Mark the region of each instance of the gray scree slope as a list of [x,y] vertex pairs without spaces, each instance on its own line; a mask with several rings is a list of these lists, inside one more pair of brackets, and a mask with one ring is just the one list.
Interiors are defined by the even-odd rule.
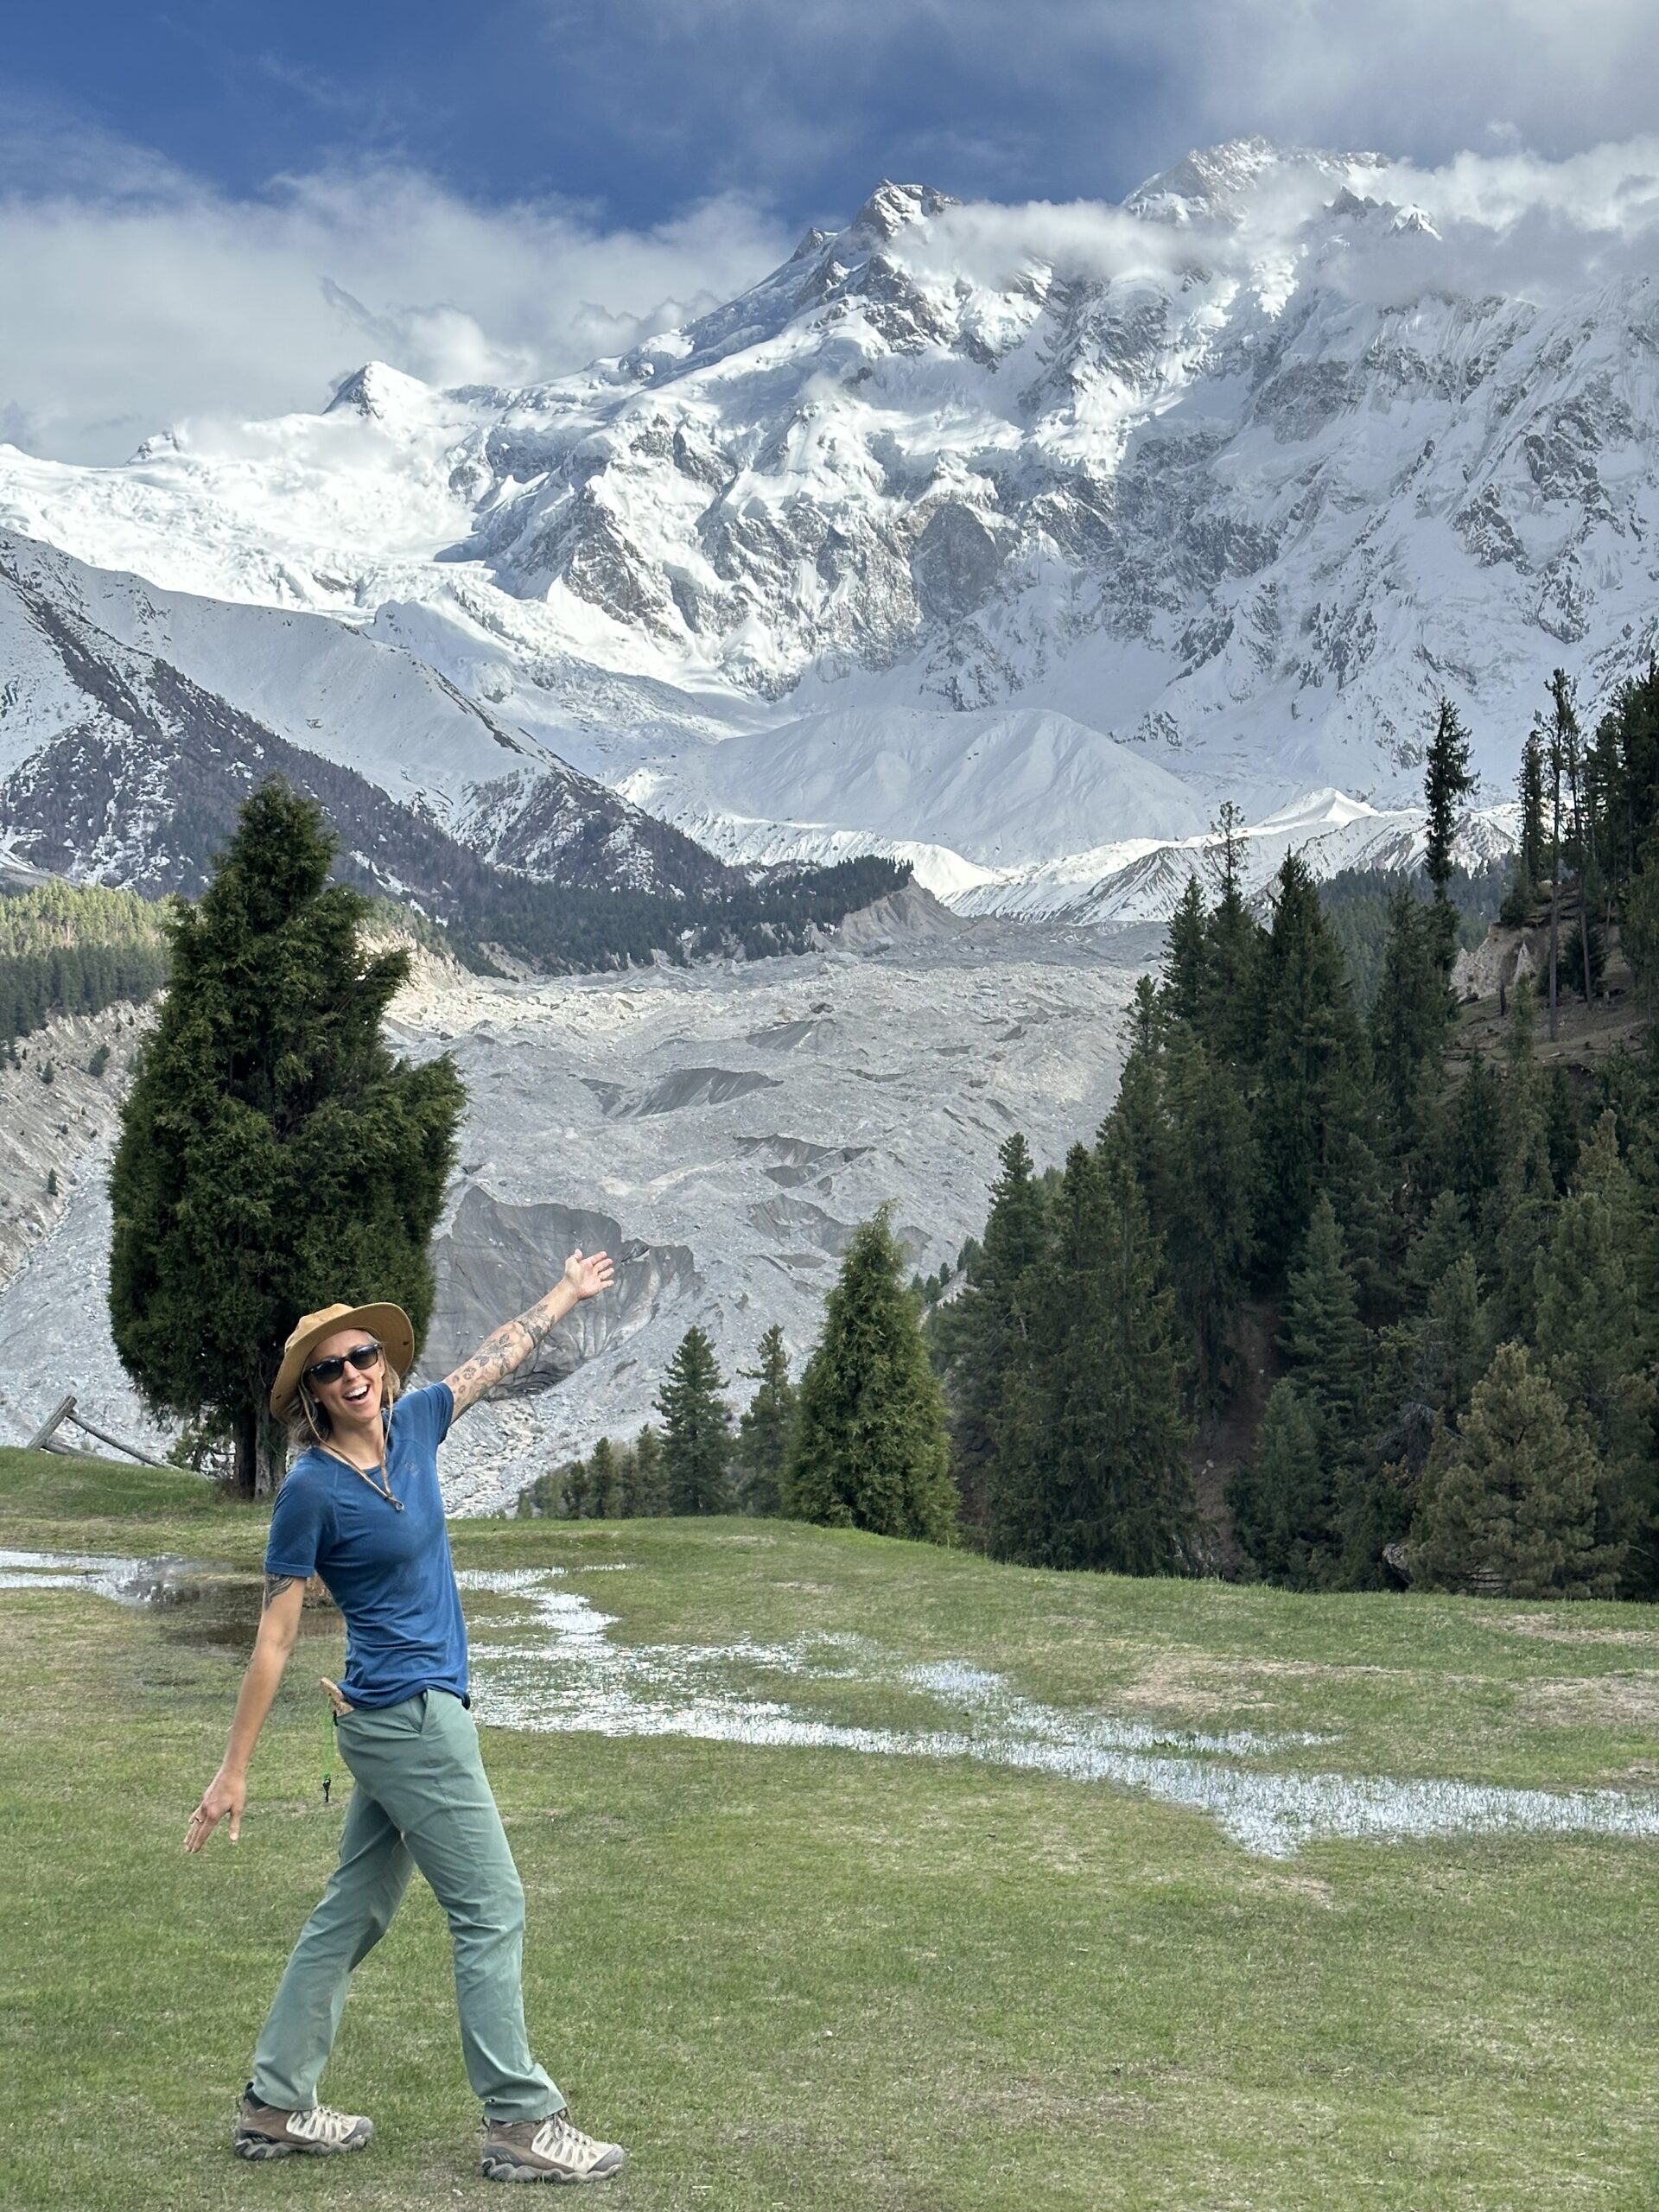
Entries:
[[[1133,983],[1158,931],[1113,940],[995,922],[954,923],[916,894],[852,951],[713,969],[505,984],[424,969],[394,1007],[394,1043],[415,1057],[452,1051],[469,1090],[457,1178],[435,1246],[440,1296],[421,1374],[436,1376],[552,1284],[569,1249],[604,1245],[620,1260],[616,1287],[550,1338],[530,1373],[458,1423],[442,1462],[453,1510],[494,1510],[549,1465],[653,1417],[652,1402],[680,1337],[695,1320],[710,1333],[738,1405],[760,1333],[779,1323],[798,1368],[820,1328],[823,1299],[852,1227],[886,1199],[916,1268],[931,1272],[982,1228],[999,1144],[1019,1127],[1043,1164],[1093,1131],[1116,1090]],[[0,1440],[18,1441],[46,1402],[74,1387],[97,1417],[148,1435],[110,1345],[104,1304],[108,1218],[99,1151],[63,1222],[0,1295]]]

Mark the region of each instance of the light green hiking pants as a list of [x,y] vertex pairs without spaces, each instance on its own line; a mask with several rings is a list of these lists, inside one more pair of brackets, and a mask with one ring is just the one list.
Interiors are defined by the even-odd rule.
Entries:
[[356,1783],[344,1824],[339,1864],[289,1959],[256,2050],[251,2088],[259,2101],[284,2110],[310,2107],[337,2031],[352,1972],[386,1931],[414,1867],[418,1866],[445,1910],[454,1939],[455,1980],[465,2062],[472,2086],[492,2120],[538,2120],[563,2107],[560,2092],[531,2055],[522,2012],[521,1966],[524,1913],[523,1890],[481,1761],[475,1724],[459,1698],[432,1689],[389,1709],[345,1713],[337,1723],[338,1747]]

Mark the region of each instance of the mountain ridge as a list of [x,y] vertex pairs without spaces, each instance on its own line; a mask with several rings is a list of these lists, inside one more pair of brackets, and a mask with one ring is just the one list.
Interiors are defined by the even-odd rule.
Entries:
[[[90,564],[245,613],[216,621],[163,607],[156,646],[206,688],[247,689],[264,653],[270,719],[315,676],[283,671],[252,614],[316,626],[316,666],[340,660],[342,638],[391,649],[524,750],[505,777],[431,773],[426,795],[446,819],[540,868],[533,821],[548,757],[633,791],[728,851],[849,836],[943,851],[954,881],[1004,832],[995,866],[1035,874],[1057,865],[1052,821],[1009,851],[1001,792],[987,779],[977,822],[960,779],[936,779],[903,740],[932,716],[967,755],[988,715],[1046,714],[1082,729],[1074,857],[1139,835],[1178,842],[1218,804],[1232,797],[1259,818],[1328,787],[1391,811],[1411,802],[1434,704],[1450,693],[1470,721],[1488,802],[1508,783],[1550,668],[1567,664],[1591,710],[1659,645],[1652,548],[1659,524],[1659,287],[1650,265],[1592,254],[1566,289],[1516,280],[1513,212],[1450,171],[1428,178],[1383,156],[1240,141],[1191,154],[1113,207],[1001,208],[885,179],[848,226],[817,232],[740,297],[623,355],[538,385],[436,390],[378,363],[345,378],[322,414],[156,437],[124,469],[77,469],[0,450],[0,520]],[[884,820],[779,779],[779,734],[851,716],[887,721],[905,800]],[[411,766],[391,717],[310,733],[397,795]],[[1136,818],[1132,760],[1170,781],[1168,819]]]

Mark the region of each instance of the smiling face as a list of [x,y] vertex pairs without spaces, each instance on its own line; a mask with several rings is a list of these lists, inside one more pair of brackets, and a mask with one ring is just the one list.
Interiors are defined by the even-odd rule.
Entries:
[[312,1349],[302,1380],[327,1418],[334,1437],[378,1440],[386,1372],[384,1352],[369,1371],[361,1372],[347,1362],[337,1377],[321,1381],[310,1371],[321,1361],[344,1356],[375,1340],[360,1325],[330,1334]]

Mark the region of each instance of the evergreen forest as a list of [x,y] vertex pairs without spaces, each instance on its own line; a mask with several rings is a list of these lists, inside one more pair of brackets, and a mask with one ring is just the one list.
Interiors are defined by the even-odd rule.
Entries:
[[[903,1281],[904,1257],[883,1213],[856,1231],[798,1383],[773,1328],[745,1376],[759,1386],[735,1422],[708,1338],[689,1331],[657,1402],[664,1425],[542,1478],[518,1510],[577,1517],[741,1510],[982,1547],[997,1557],[1051,1567],[1256,1578],[1296,1590],[1433,1588],[1526,1598],[1659,1597],[1659,1047],[1639,1017],[1659,976],[1659,670],[1628,683],[1587,740],[1562,676],[1520,763],[1520,846],[1511,863],[1466,873],[1452,858],[1471,779],[1467,732],[1444,702],[1426,750],[1424,863],[1409,874],[1317,884],[1293,852],[1260,906],[1243,894],[1240,817],[1224,809],[1212,886],[1192,882],[1170,921],[1159,980],[1141,980],[1118,1096],[1100,1129],[1041,1173],[1020,1133],[1005,1141],[986,1227],[952,1269]],[[1483,943],[1498,921],[1513,976],[1477,1025],[1450,988],[1458,949]]]
[[57,1014],[92,1014],[113,1003],[146,1000],[166,982],[168,957],[162,905],[130,892],[56,880],[0,896],[0,1047],[10,1046]]
[[947,1392],[966,1532],[998,1557],[1133,1573],[1236,1573],[1297,1589],[1438,1587],[1536,1597],[1659,1595],[1659,1056],[1649,1034],[1610,1051],[1551,1049],[1567,1003],[1605,1008],[1612,948],[1630,967],[1618,987],[1645,1000],[1659,968],[1659,671],[1628,682],[1592,734],[1580,732],[1570,684],[1559,675],[1520,766],[1522,836],[1501,911],[1535,951],[1533,973],[1503,994],[1496,1050],[1465,1041],[1449,974],[1466,925],[1450,854],[1469,778],[1467,734],[1445,704],[1427,750],[1427,853],[1421,880],[1396,880],[1359,942],[1321,896],[1294,853],[1259,914],[1242,893],[1237,817],[1224,814],[1215,883],[1190,885],[1169,925],[1160,981],[1142,980],[1119,1096],[1100,1130],[1043,1174],[1019,1135],[1006,1141],[985,1231],[967,1250],[962,1286],[931,1306],[927,1331]]

